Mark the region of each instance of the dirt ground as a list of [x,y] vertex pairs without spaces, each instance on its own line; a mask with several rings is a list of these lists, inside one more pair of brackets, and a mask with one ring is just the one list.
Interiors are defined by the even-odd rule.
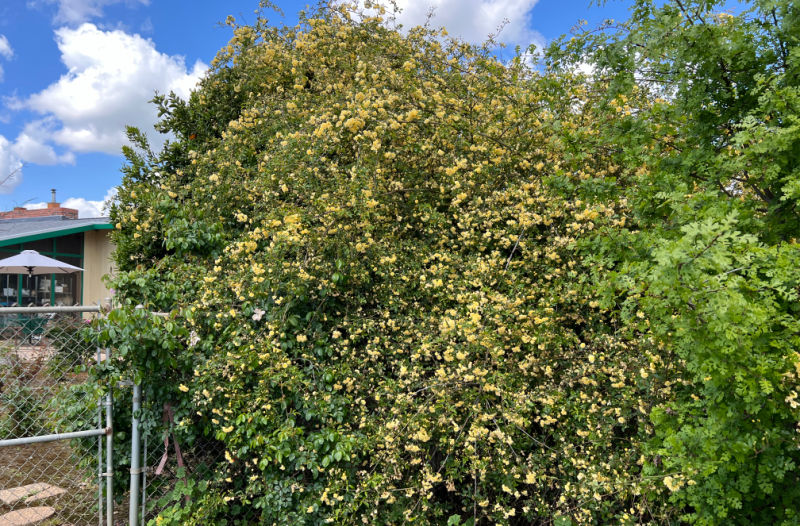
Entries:
[[[65,525],[84,525],[97,524],[97,516],[98,486],[96,472],[96,459],[93,477],[87,469],[80,466],[80,459],[74,453],[67,440],[47,443],[6,447],[0,448],[0,490],[43,482],[65,489],[66,493],[30,505],[54,507],[56,511],[55,515],[41,524],[45,526]],[[11,511],[28,507],[23,501],[10,506],[0,505],[0,515]]]

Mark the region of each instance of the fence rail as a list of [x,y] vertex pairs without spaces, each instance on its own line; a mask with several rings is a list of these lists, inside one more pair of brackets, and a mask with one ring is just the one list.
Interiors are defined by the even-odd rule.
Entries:
[[0,307],[0,316],[11,314],[22,314],[75,313],[99,313],[103,309],[99,306],[93,305],[91,306],[52,306],[30,307]]

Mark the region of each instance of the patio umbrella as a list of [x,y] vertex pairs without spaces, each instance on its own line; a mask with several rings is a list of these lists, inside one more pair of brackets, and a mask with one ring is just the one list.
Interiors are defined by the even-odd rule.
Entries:
[[15,274],[28,274],[29,276],[45,274],[65,274],[84,270],[82,268],[74,266],[40,254],[36,251],[32,250],[24,250],[20,254],[6,258],[0,260],[0,273]]
[[6,258],[0,260],[0,273],[13,274],[27,274],[30,280],[33,275],[54,274],[66,274],[84,270],[82,268],[42,255],[33,250],[24,250],[20,254]]

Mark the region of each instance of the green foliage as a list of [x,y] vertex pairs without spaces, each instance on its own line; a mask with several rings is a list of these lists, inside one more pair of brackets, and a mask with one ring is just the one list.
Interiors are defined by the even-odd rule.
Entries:
[[88,324],[73,316],[58,317],[48,322],[43,337],[47,339],[48,346],[54,351],[54,355],[49,358],[47,362],[49,373],[53,378],[60,379],[74,371],[76,367],[81,367],[85,360],[93,355],[96,350],[95,339]]
[[[792,239],[796,234],[795,225],[800,218],[794,189],[800,174],[800,130],[797,121],[800,108],[798,41],[800,17],[796,3],[786,0],[759,0],[736,7],[742,11],[734,16],[721,0],[684,2],[678,0],[663,3],[641,0],[635,3],[631,17],[618,31],[586,32],[561,47],[552,47],[550,55],[554,69],[572,68],[578,60],[590,61],[595,67],[595,77],[608,83],[607,104],[619,111],[632,114],[630,120],[640,124],[649,152],[638,152],[636,162],[658,169],[658,175],[647,179],[653,191],[689,193],[699,188],[730,199],[715,199],[715,206],[726,206],[719,202],[739,198],[740,221],[746,221],[755,214],[764,225],[760,235],[769,243]],[[648,193],[641,205],[660,206],[659,198]],[[648,107],[638,105],[633,98],[641,98],[641,92],[647,92]]]
[[[402,35],[386,21],[339,6],[301,14],[298,26],[276,28],[262,17],[252,26],[234,26],[234,36],[190,100],[156,96],[163,120],[158,128],[176,137],[156,156],[137,130],[113,212],[119,272],[113,283],[122,303],[99,325],[101,345],[113,347],[117,357],[99,371],[110,383],[132,372],[145,388],[144,431],[158,442],[162,404],[174,407],[177,437],[191,455],[213,444],[225,451],[217,465],[178,484],[159,520],[175,523],[373,524],[606,523],[793,524],[798,496],[798,249],[797,11],[791,2],[759,2],[740,15],[720,14],[717,2],[668,2],[658,5],[640,0],[620,32],[591,32],[550,48],[546,72],[533,72],[520,59],[501,65],[490,53],[418,27]],[[592,80],[571,72],[583,60],[596,66]]]
[[[606,109],[624,117],[603,132],[629,167],[639,166],[637,184],[626,191],[641,229],[627,241],[638,250],[624,254],[625,264],[605,284],[627,310],[641,309],[659,343],[675,351],[682,369],[674,397],[655,408],[651,416],[657,433],[647,448],[658,461],[646,467],[647,474],[660,474],[673,493],[671,501],[684,511],[683,519],[702,524],[793,524],[797,522],[797,413],[798,283],[798,207],[794,190],[800,177],[800,138],[797,120],[800,98],[798,75],[798,9],[793,1],[753,2],[736,15],[723,11],[724,2],[638,2],[619,32],[586,33],[550,52],[554,69],[568,69],[580,59],[595,65],[595,82],[607,83]],[[635,139],[628,135],[629,129],[638,129]]]
[[764,246],[753,236],[736,231],[737,217],[730,215],[715,221],[709,219],[683,226],[680,239],[665,241],[653,248],[654,264],[646,264],[642,303],[660,340],[673,347],[685,366],[684,378],[691,381],[691,387],[679,389],[675,398],[652,412],[657,435],[652,451],[663,459],[663,472],[674,473],[669,484],[675,489],[674,501],[688,505],[691,513],[686,517],[703,524],[735,520],[744,523],[792,523],[796,520],[794,500],[799,496],[796,481],[798,455],[793,445],[797,441],[796,382],[795,368],[800,331],[796,311],[800,254],[797,245]]
[[45,419],[45,401],[41,400],[41,395],[29,387],[15,383],[4,387],[0,397],[0,404],[2,404],[2,414],[0,414],[0,435],[11,438],[18,438],[24,436],[34,436],[38,434],[45,434],[49,432]]

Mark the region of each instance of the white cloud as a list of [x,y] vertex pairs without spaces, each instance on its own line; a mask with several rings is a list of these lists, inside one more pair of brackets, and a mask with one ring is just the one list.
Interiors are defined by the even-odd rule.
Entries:
[[16,154],[13,149],[13,145],[4,137],[0,134],[0,194],[9,194],[18,186],[22,179],[22,161]]
[[588,77],[593,77],[597,70],[595,65],[590,62],[582,61],[577,63],[575,67],[575,71]]
[[495,36],[497,41],[512,45],[519,45],[526,47],[532,43],[539,45],[544,44],[544,38],[536,31],[531,28],[531,11],[539,0],[397,0],[397,5],[402,11],[396,19],[407,28],[425,24],[431,12],[430,24],[432,28],[445,27],[450,34],[472,43],[482,43],[491,35]]
[[103,17],[103,8],[110,5],[124,2],[125,4],[132,5],[138,3],[145,5],[149,5],[149,0],[44,0],[49,4],[57,4],[58,10],[54,18],[54,22],[58,23],[77,24],[95,18]]
[[4,35],[0,34],[0,55],[10,60],[13,56],[13,51],[8,40]]
[[182,56],[170,56],[157,51],[152,41],[120,30],[104,31],[87,22],[76,29],[64,28],[56,29],[56,38],[62,61],[69,70],[57,82],[18,104],[53,119],[59,126],[52,131],[52,141],[76,152],[100,152],[118,154],[122,145],[127,142],[123,128],[130,124],[148,132],[157,119],[156,108],[148,102],[156,90],[163,93],[173,91],[185,99],[207,69],[207,65],[198,60],[189,71]]
[[50,146],[45,143],[48,131],[46,121],[36,121],[27,125],[13,143],[0,134],[0,194],[10,194],[22,181],[22,170],[24,162],[31,162],[37,164],[49,165],[75,162],[74,155],[70,152],[59,154]]
[[[0,34],[0,56],[10,59],[13,57],[13,51],[8,40],[4,35]],[[4,71],[1,65],[0,67],[0,81],[2,81],[4,76]]]
[[18,136],[11,148],[14,153],[21,161],[34,163],[41,165],[72,164],[76,161],[73,153],[69,151],[59,155],[55,151],[52,146],[45,144],[52,133],[53,123],[53,119],[44,119],[27,123],[23,130]]
[[[115,195],[117,191],[116,187],[108,190],[103,200],[98,201],[72,197],[61,202],[61,206],[67,208],[77,209],[79,218],[87,218],[102,217],[108,214],[107,206]],[[34,203],[28,204],[24,207],[31,210],[36,209],[43,209],[47,207],[47,202]]]
[[85,218],[100,217],[104,216],[105,201],[93,201],[82,198],[69,198],[62,203],[62,207],[77,209],[79,213],[79,218]]

